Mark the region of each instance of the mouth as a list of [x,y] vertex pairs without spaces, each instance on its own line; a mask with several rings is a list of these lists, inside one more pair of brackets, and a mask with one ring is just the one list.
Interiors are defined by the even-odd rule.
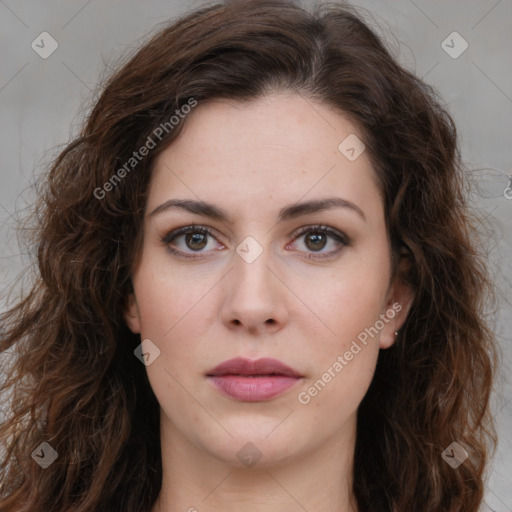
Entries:
[[250,402],[265,401],[282,394],[298,383],[304,377],[300,373],[281,362],[275,359],[265,358],[254,361],[238,357],[224,362],[208,372],[205,376],[219,392],[236,400]]

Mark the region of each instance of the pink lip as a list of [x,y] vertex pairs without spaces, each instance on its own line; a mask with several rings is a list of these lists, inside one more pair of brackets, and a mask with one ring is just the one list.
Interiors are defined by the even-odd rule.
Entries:
[[267,400],[285,392],[297,383],[303,376],[285,364],[275,359],[264,358],[253,361],[239,357],[221,363],[210,371],[207,376],[214,386],[222,393],[238,400],[252,402]]

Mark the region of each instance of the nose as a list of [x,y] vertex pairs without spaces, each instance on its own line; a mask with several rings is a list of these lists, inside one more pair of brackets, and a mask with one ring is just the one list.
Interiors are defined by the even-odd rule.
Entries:
[[250,263],[234,253],[234,267],[227,277],[224,284],[224,298],[220,314],[221,320],[226,327],[231,330],[245,331],[251,334],[267,334],[279,331],[286,324],[288,317],[288,311],[285,304],[286,287],[271,267],[272,262],[269,256],[270,251],[266,248],[259,257]]

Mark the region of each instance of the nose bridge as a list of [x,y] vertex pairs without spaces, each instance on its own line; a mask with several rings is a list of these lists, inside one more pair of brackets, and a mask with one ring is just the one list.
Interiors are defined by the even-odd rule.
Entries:
[[257,330],[265,326],[281,324],[285,320],[286,312],[277,284],[276,277],[271,269],[273,260],[271,249],[266,242],[261,244],[253,237],[247,237],[237,246],[233,261],[234,268],[230,275],[230,279],[222,313],[223,321],[230,325],[243,325],[250,330]]
[[257,241],[255,237],[249,236],[244,239],[236,248],[236,256],[234,259],[235,268],[233,274],[238,290],[245,294],[255,294],[254,299],[270,299],[272,294],[270,290],[271,286],[271,275],[270,266],[272,258],[271,251],[268,244],[264,246]]

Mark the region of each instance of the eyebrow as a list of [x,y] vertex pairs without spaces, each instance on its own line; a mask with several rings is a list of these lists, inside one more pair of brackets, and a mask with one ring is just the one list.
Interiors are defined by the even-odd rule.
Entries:
[[[279,222],[292,219],[307,214],[315,213],[335,208],[346,208],[356,213],[366,222],[366,217],[363,211],[356,205],[350,201],[337,197],[328,198],[309,201],[290,205],[283,208],[279,211],[278,220]],[[170,199],[157,207],[148,215],[153,216],[175,208],[181,209],[191,213],[209,217],[216,220],[224,222],[231,222],[230,216],[223,210],[217,206],[206,202],[187,199]]]

